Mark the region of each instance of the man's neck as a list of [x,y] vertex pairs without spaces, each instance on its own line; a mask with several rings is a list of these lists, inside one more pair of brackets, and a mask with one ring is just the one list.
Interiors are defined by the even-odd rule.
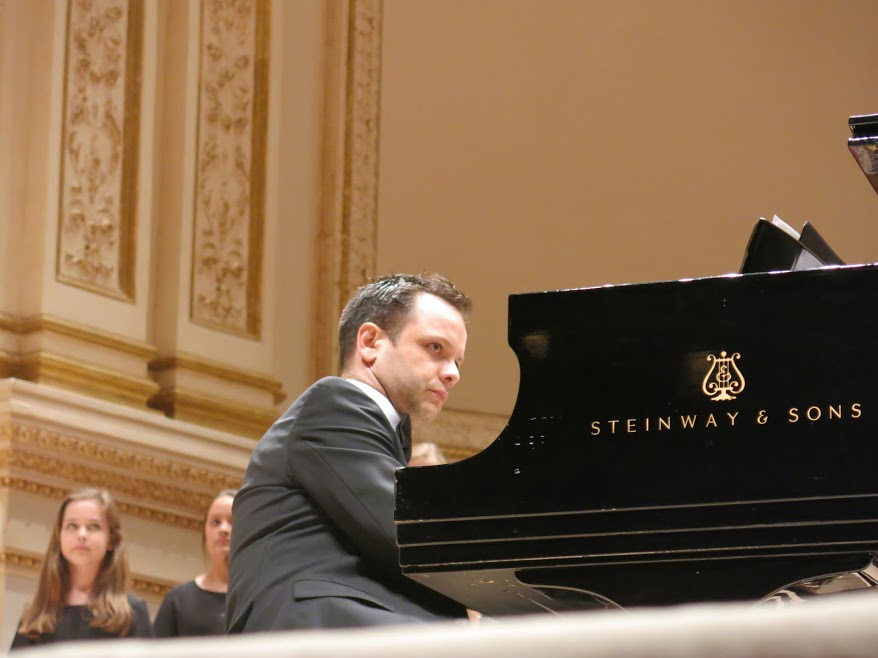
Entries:
[[382,388],[356,377],[350,376],[350,372],[341,376],[346,379],[359,388],[377,404],[387,418],[393,428],[398,426],[402,416],[396,409]]

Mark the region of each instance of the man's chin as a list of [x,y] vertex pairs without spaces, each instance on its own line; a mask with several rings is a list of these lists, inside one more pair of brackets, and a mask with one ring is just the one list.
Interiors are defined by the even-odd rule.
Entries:
[[424,405],[415,412],[410,413],[413,424],[426,424],[432,422],[439,414],[442,408],[442,406]]

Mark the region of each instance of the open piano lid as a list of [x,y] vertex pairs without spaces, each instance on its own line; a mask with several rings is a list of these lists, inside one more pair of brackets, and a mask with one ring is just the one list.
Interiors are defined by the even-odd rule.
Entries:
[[407,576],[488,615],[612,606],[659,605],[702,601],[757,600],[794,582],[826,575],[867,571],[878,548],[878,266],[849,266],[513,295],[509,298],[509,343],[519,359],[521,378],[516,405],[505,429],[485,451],[455,464],[398,470],[396,518],[402,570]]

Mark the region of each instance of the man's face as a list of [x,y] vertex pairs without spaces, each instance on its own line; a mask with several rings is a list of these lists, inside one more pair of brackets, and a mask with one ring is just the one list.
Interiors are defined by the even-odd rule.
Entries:
[[464,358],[467,336],[464,320],[455,308],[443,300],[431,294],[421,293],[415,298],[414,306],[394,342],[386,333],[376,344],[376,359],[370,368],[393,405],[402,414],[408,414],[416,421],[430,421],[439,413],[451,388],[460,380],[460,367]]

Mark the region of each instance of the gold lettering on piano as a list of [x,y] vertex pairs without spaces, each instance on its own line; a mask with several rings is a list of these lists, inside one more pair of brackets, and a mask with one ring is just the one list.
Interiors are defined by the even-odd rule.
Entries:
[[829,404],[825,408],[817,405],[808,406],[803,412],[797,407],[791,407],[787,413],[787,420],[789,424],[794,424],[804,419],[813,423],[823,420],[842,420],[846,417],[853,419],[858,419],[862,416],[861,403],[853,403],[847,408],[842,404]]
[[710,353],[706,358],[711,365],[702,383],[702,391],[714,401],[726,401],[733,400],[745,389],[745,379],[735,362],[742,357],[738,351],[728,356],[726,351],[721,351],[719,358]]
[[[722,427],[735,428],[740,411],[721,414],[709,413],[708,414],[686,413],[674,416],[636,417],[596,420],[590,422],[590,435],[594,437],[606,435],[665,432],[675,429],[686,430],[708,430]],[[836,403],[823,405],[813,404],[802,407],[790,407],[786,413],[787,423],[792,424],[806,421],[812,423],[851,420],[862,418],[862,404],[857,402],[847,405]],[[769,421],[769,410],[760,408],[753,419],[757,425],[766,425]]]
[[698,414],[682,414],[677,417],[673,416],[666,416],[635,418],[596,420],[590,423],[590,436],[599,436],[604,430],[611,435],[621,433],[624,426],[624,432],[630,434],[640,431],[646,432],[655,431],[661,432],[671,430],[678,417],[679,421],[676,425],[682,429],[718,428],[721,422],[729,427],[734,427],[739,412],[726,412],[724,416],[711,413],[706,416],[701,416],[701,421]]

